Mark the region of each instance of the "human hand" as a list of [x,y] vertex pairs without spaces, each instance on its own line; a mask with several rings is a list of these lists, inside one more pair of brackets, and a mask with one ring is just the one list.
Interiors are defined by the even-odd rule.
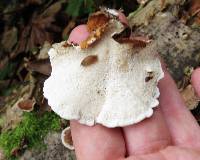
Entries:
[[[192,115],[185,106],[183,101],[174,82],[164,66],[163,68],[165,75],[163,79],[159,83],[159,87],[161,94],[159,100],[160,104],[154,112],[153,116],[137,124],[121,128],[107,128],[101,125],[96,125],[92,127],[86,126],[81,124],[76,121],[72,121],[70,122],[73,140],[76,153],[77,159],[82,160],[132,160],[173,160],[177,159],[196,160],[200,159],[200,128]],[[76,28],[69,37],[69,41],[79,43],[87,37],[88,33],[85,25],[81,25]],[[192,76],[192,83],[198,95],[200,96],[200,69],[197,69]]]

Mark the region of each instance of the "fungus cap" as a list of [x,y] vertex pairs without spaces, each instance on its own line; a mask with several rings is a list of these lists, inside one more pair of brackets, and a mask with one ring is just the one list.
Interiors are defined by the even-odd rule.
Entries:
[[[84,43],[84,47],[78,46],[65,46],[66,42],[54,44],[47,54],[49,54],[52,67],[52,72],[50,77],[45,81],[43,90],[49,104],[56,113],[65,119],[72,120],[72,119],[77,120],[81,123],[91,126],[97,123],[110,127],[125,126],[139,122],[145,118],[150,117],[153,113],[153,107],[156,107],[159,103],[157,99],[159,95],[159,91],[157,87],[158,81],[164,76],[159,59],[156,54],[155,46],[150,44],[141,49],[135,49],[131,43],[120,43],[113,39],[113,35],[123,32],[125,26],[116,18],[108,13],[105,14],[110,18],[101,29],[103,28],[101,36],[95,36],[98,29],[91,31],[91,36]],[[91,38],[96,39],[91,42]]]

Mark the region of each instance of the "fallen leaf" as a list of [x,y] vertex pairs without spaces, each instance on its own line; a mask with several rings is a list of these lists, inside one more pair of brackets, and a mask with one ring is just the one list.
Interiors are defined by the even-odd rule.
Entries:
[[5,103],[5,98],[4,97],[0,97],[0,113],[3,109],[4,111]]
[[5,51],[10,52],[11,52],[11,51],[17,42],[18,37],[17,39],[17,37],[18,31],[16,27],[14,27],[6,31],[4,31],[2,38],[1,43]]
[[27,69],[33,71],[33,72],[37,72],[45,75],[50,75],[51,71],[51,67],[49,59],[44,59],[46,60],[40,60],[28,62],[26,65]]
[[87,26],[88,30],[90,33],[89,37],[80,44],[81,49],[85,49],[88,48],[88,47],[99,39],[100,39],[105,30],[105,29],[108,24],[110,17],[109,19],[109,15],[107,15],[107,13],[100,11],[98,12],[97,12],[91,15],[90,16],[88,19]]
[[62,33],[62,38],[65,39],[67,38],[71,31],[75,26],[75,24],[76,24],[74,20],[71,20],[64,29]]
[[190,5],[191,5],[189,9],[189,12],[191,16],[193,16],[199,12],[200,12],[200,1],[198,0],[191,0]]
[[62,4],[62,2],[56,2],[46,9],[44,12],[40,13],[34,12],[29,22],[26,26],[21,27],[21,33],[19,37],[19,43],[16,47],[14,51],[12,53],[10,57],[13,58],[15,58],[19,53],[23,52],[27,52],[32,50],[38,47],[43,45],[45,41],[52,42],[53,39],[51,30],[52,31],[56,32],[60,32],[61,31],[60,27],[59,27],[52,23],[55,21],[55,17],[58,12],[61,8]]
[[55,15],[56,14],[60,11],[62,7],[62,3],[64,2],[60,1],[54,3],[44,11],[41,15],[41,17],[45,18],[46,17],[54,17]]
[[97,12],[93,14],[90,16],[89,16],[87,24],[88,31],[91,32],[97,30],[99,28],[103,27],[108,23],[110,18],[104,13],[100,11],[98,12]]

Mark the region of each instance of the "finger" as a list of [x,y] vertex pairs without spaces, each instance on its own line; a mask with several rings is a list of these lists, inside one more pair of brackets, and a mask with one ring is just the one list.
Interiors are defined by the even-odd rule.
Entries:
[[198,96],[200,97],[200,68],[197,68],[199,69],[194,70],[191,77],[191,82]]
[[83,24],[81,25],[80,25],[74,28],[71,32],[68,39],[68,42],[76,44],[80,44],[80,43],[88,38],[89,34],[88,30],[87,29],[87,25]]
[[151,153],[159,150],[164,148],[170,144],[171,143],[169,131],[168,130],[166,124],[164,120],[161,112],[159,108],[154,111],[154,113],[152,117],[141,122],[135,125],[128,126],[123,128],[125,139],[126,146],[128,154],[128,155],[143,154]]
[[180,146],[200,148],[200,135],[199,137],[200,132],[200,128],[195,119],[186,107],[180,95],[175,83],[174,82],[168,72],[164,69],[165,70],[165,74],[163,79],[159,82],[159,87],[161,94],[159,100],[160,98],[160,104],[162,112],[166,121],[171,134],[173,143]]
[[126,157],[125,156],[125,145],[122,133],[120,128],[116,128],[112,129],[104,127],[100,125],[97,125],[93,127],[83,125],[75,121],[71,121],[70,123],[72,135],[73,142],[75,149],[76,155],[78,160],[115,160]]
[[199,160],[200,154],[200,152],[195,150],[184,148],[179,148],[174,146],[170,146],[165,149],[155,153],[146,155],[137,156],[133,156],[126,159],[123,160]]

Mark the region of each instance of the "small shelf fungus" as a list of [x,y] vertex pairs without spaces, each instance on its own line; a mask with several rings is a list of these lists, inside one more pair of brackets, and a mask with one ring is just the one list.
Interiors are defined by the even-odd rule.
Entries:
[[160,61],[155,50],[155,46],[151,44],[147,44],[151,41],[148,39],[138,37],[134,38],[125,37],[120,37],[120,34],[124,33],[126,26],[123,22],[121,22],[116,11],[115,10],[103,10],[93,14],[89,17],[87,25],[89,33],[87,39],[79,44],[75,44],[64,41],[60,43],[54,44],[52,48],[48,51],[52,67],[52,72],[50,77],[45,81],[43,90],[49,104],[56,113],[65,119],[72,120],[72,119],[77,120],[81,123],[92,126],[98,123],[108,127],[126,126],[132,124],[137,123],[153,114],[153,108],[157,106],[159,103],[157,99],[159,96],[159,91],[157,87],[157,83],[164,75],[162,70]]
[[74,150],[73,142],[72,139],[71,135],[71,131],[70,127],[68,127],[64,129],[61,134],[61,140],[63,145],[70,150]]

